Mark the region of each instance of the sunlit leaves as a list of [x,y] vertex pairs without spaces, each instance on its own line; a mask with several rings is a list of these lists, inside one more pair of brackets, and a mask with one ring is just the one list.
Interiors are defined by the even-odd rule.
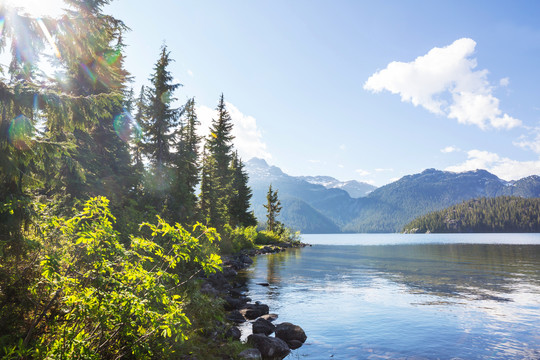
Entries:
[[186,339],[185,329],[191,323],[184,312],[184,298],[179,291],[189,278],[173,270],[181,264],[185,266],[193,263],[208,274],[220,268],[221,260],[212,244],[220,239],[214,229],[209,229],[199,224],[194,229],[196,237],[179,225],[172,226],[158,217],[157,224],[146,223],[141,225],[152,233],[152,240],[138,235],[132,237],[131,246],[126,248],[119,243],[119,235],[114,229],[114,218],[110,212],[107,198],[97,197],[89,200],[78,214],[70,219],[56,218],[49,219],[44,227],[44,233],[52,230],[53,225],[59,228],[63,237],[56,250],[46,254],[41,262],[42,275],[50,294],[61,294],[54,321],[51,321],[47,334],[41,338],[41,345],[45,348],[48,357],[57,358],[62,356],[92,358],[111,358],[128,355],[143,359],[171,351],[169,343],[159,338],[173,338],[179,341]]

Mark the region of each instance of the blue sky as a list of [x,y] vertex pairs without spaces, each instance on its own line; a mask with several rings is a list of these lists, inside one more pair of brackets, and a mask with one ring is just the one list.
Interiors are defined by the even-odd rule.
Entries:
[[540,22],[540,3],[536,1],[324,1],[313,0],[241,1],[115,0],[105,11],[123,20],[132,30],[126,36],[126,67],[133,74],[137,91],[147,80],[158,57],[161,45],[165,43],[175,60],[170,69],[176,79],[184,85],[175,95],[181,101],[194,96],[199,107],[199,117],[206,128],[211,118],[219,96],[223,92],[236,125],[237,145],[245,161],[256,155],[294,175],[329,175],[344,180],[355,179],[381,186],[402,176],[431,168],[456,171],[484,168],[507,180],[540,173]]

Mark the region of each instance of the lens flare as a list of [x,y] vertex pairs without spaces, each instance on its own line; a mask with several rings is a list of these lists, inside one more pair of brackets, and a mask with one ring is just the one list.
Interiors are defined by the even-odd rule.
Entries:
[[132,142],[136,142],[140,141],[142,136],[142,132],[141,128],[138,123],[134,120],[128,111],[124,110],[121,114],[117,115],[114,119],[113,125],[116,133],[122,141],[127,143]]
[[167,104],[169,104],[171,100],[171,95],[170,91],[165,91],[165,92],[161,94],[160,98],[162,103]]
[[5,21],[5,18],[2,16],[0,16],[0,40],[2,37]]
[[45,24],[41,18],[38,18],[37,21],[38,24],[47,40],[47,41],[52,48],[55,55],[58,59],[60,59],[61,55],[52,37]]
[[83,63],[80,63],[80,65],[83,70],[85,74],[93,84],[95,84],[97,80],[97,79],[93,72],[89,69],[87,65]]
[[117,50],[113,51],[108,52],[102,56],[101,55],[98,59],[100,63],[106,66],[110,66],[115,64],[117,62],[121,55],[121,51]]
[[25,150],[29,149],[31,144],[34,133],[34,128],[31,121],[25,115],[20,115],[13,119],[8,130],[8,137],[11,144],[16,148],[20,150]]

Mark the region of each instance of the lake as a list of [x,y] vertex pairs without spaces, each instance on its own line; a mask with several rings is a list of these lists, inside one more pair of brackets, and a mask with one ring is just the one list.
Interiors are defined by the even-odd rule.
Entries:
[[[303,235],[302,241],[313,246],[300,249],[291,249],[285,252],[257,257],[253,265],[245,271],[249,288],[248,296],[269,305],[272,312],[279,314],[277,322],[289,322],[300,325],[309,337],[303,347],[292,352],[288,359],[540,359],[540,234],[441,234],[419,235],[393,234],[339,234],[335,235]],[[268,288],[256,284],[260,282],[269,282]]]

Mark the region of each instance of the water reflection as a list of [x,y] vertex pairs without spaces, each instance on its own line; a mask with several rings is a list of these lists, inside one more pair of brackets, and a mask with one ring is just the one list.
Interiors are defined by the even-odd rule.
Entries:
[[[267,303],[280,316],[280,320],[301,324],[308,334],[308,344],[295,352],[291,358],[328,359],[350,359],[387,358],[540,359],[540,245],[438,244],[416,244],[409,245],[332,246],[321,245],[258,257],[254,265],[245,274],[249,280],[250,297]],[[257,282],[269,282],[269,287],[256,286]]]

